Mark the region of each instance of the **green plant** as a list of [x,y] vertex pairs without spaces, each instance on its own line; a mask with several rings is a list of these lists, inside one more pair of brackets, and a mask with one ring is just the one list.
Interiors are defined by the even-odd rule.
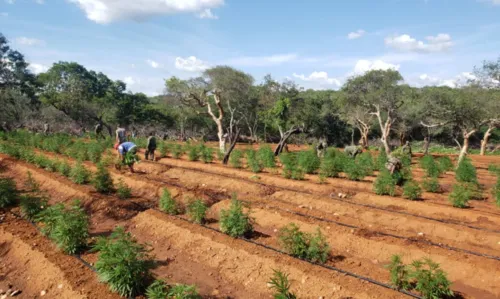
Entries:
[[330,248],[320,230],[318,229],[315,234],[310,234],[302,232],[296,224],[290,222],[290,224],[280,229],[278,234],[279,240],[284,249],[290,254],[296,257],[314,262],[318,262],[325,263],[329,255]]
[[22,216],[31,221],[35,220],[38,216],[48,205],[48,201],[44,198],[32,195],[24,195],[20,197],[20,208]]
[[213,149],[202,144],[200,147],[201,158],[204,163],[211,163],[213,160]]
[[17,188],[16,190],[16,185],[13,179],[9,178],[0,178],[0,208],[5,208],[13,205],[17,203],[19,196]]
[[455,184],[452,191],[449,195],[449,200],[452,204],[454,207],[461,208],[467,208],[468,206],[468,202],[471,198],[472,196],[470,188],[465,184]]
[[386,163],[387,163],[388,159],[387,155],[384,149],[380,149],[378,152],[378,155],[376,161],[376,168],[380,171],[381,171],[386,168],[385,167]]
[[439,165],[438,165],[432,155],[426,155],[420,159],[420,164],[421,168],[425,170],[426,172],[427,177],[431,177],[431,178],[435,177],[437,178],[441,174],[441,170]]
[[140,159],[138,155],[132,152],[127,152],[124,157],[122,164],[126,166],[132,166],[136,163],[140,162]]
[[326,177],[338,177],[340,172],[344,171],[345,165],[349,159],[343,152],[339,152],[336,148],[328,148],[320,166],[320,173]]
[[30,192],[37,192],[40,190],[40,186],[38,182],[34,179],[31,172],[29,171],[27,171],[27,178],[24,184],[24,187]]
[[441,191],[441,188],[437,178],[433,177],[429,178],[427,178],[422,181],[422,186],[425,191],[430,192],[437,193]]
[[58,161],[54,161],[48,158],[47,157],[45,164],[44,169],[50,172],[54,172],[57,171],[58,163]]
[[456,180],[459,182],[475,183],[477,184],[478,183],[477,178],[476,168],[473,166],[471,160],[467,158],[464,158],[459,164],[456,170]]
[[447,278],[446,273],[440,268],[439,264],[435,263],[431,259],[425,258],[426,259],[413,261],[411,265],[414,268],[410,272],[410,278],[415,281],[415,290],[419,291],[422,294],[423,298],[430,299],[437,299],[449,297],[454,295],[453,291],[450,289],[451,283]]
[[172,157],[176,159],[180,159],[180,158],[183,154],[183,150],[182,145],[178,144],[173,144],[171,148]]
[[222,209],[220,213],[220,228],[222,232],[227,234],[233,237],[238,237],[242,236],[247,235],[253,232],[252,220],[249,215],[250,214],[243,211],[243,205],[241,201],[237,200],[236,196],[234,194],[229,210]]
[[168,214],[172,215],[176,215],[180,213],[179,208],[176,202],[172,197],[168,189],[164,188],[161,196],[159,202],[159,206],[160,210]]
[[90,173],[85,167],[80,160],[75,165],[71,170],[70,173],[70,180],[77,184],[85,184],[89,182],[90,174]]
[[297,156],[291,153],[282,153],[279,157],[280,161],[283,166],[283,169],[282,176],[286,178],[290,178],[296,180],[300,180],[304,179],[304,172],[302,168],[297,165]]
[[250,168],[252,172],[257,173],[261,172],[263,168],[263,166],[261,162],[257,157],[257,153],[258,154],[255,150],[251,149],[250,149],[246,151],[247,163]]
[[309,150],[307,151],[302,151],[297,154],[297,163],[298,167],[302,169],[305,173],[310,174],[314,173],[320,166],[321,162],[321,161],[314,150]]
[[63,203],[59,203],[48,207],[36,215],[35,220],[37,222],[42,222],[43,224],[41,231],[45,235],[50,235],[59,220],[64,212],[65,208]]
[[498,174],[497,175],[497,181],[495,185],[492,190],[492,194],[495,199],[497,206],[500,206],[500,173]]
[[384,169],[380,171],[373,185],[374,191],[377,195],[387,195],[394,196],[396,191],[397,179],[394,178],[387,169],[384,168]]
[[160,158],[163,158],[167,156],[168,152],[168,148],[166,144],[165,143],[165,142],[160,141],[158,144],[158,150],[160,154]]
[[241,150],[235,149],[234,149],[231,154],[229,158],[229,162],[232,167],[236,168],[240,168],[242,167],[242,163],[243,153]]
[[268,283],[273,290],[275,291],[274,298],[275,299],[295,299],[297,298],[295,294],[291,292],[290,291],[291,284],[288,279],[289,275],[281,271],[273,269],[273,277],[271,277],[271,279]]
[[69,177],[71,172],[71,167],[67,160],[65,160],[60,163],[59,164],[57,170],[60,174],[66,177]]
[[410,200],[416,200],[420,198],[422,194],[422,191],[419,185],[416,181],[412,180],[405,182],[403,186],[403,197],[404,197]]
[[131,197],[131,193],[132,191],[130,187],[120,178],[117,185],[117,189],[116,191],[119,199],[127,199]]
[[217,160],[222,162],[224,158],[225,154],[224,152],[220,151],[221,150],[217,148],[216,152]]
[[448,156],[443,156],[437,159],[440,168],[442,172],[450,171],[453,170],[454,166],[454,165],[450,157]]
[[191,161],[198,161],[200,156],[200,152],[198,147],[194,145],[189,145],[191,146],[187,146],[187,150],[188,160]]
[[172,286],[168,292],[167,298],[178,299],[200,299],[201,297],[198,293],[196,286],[192,285],[177,284],[173,286]]
[[363,180],[366,176],[368,171],[370,171],[371,170],[365,168],[366,166],[360,164],[359,160],[352,159],[348,159],[345,164],[344,166],[344,170],[346,175],[349,180],[358,181]]
[[38,168],[42,168],[42,169],[46,167],[50,162],[44,155],[40,154],[39,155],[35,155],[34,159],[34,163]]
[[365,172],[366,176],[371,175],[372,175],[374,170],[376,170],[376,168],[375,163],[371,154],[367,151],[362,153],[358,156],[357,157],[359,167],[361,167]]
[[167,298],[168,292],[168,286],[163,280],[159,280],[157,279],[150,285],[148,287],[145,294],[148,299],[163,299]]
[[127,297],[136,295],[142,293],[151,277],[150,270],[154,267],[154,263],[148,249],[143,244],[138,244],[131,234],[126,232],[122,227],[118,227],[108,238],[100,237],[91,251],[98,251],[98,258],[95,267],[101,281],[109,284],[111,290],[118,293],[121,296]]
[[108,194],[112,192],[113,192],[113,181],[109,172],[102,164],[98,164],[97,167],[97,171],[94,175],[92,179],[92,184],[98,193]]
[[259,148],[257,152],[257,157],[258,159],[262,164],[265,168],[275,168],[276,166],[275,158],[274,153],[270,146],[268,145],[264,145],[260,147]]
[[103,152],[103,148],[97,143],[96,142],[92,142],[88,144],[87,149],[87,154],[90,161],[94,163],[98,163],[101,159],[101,156]]
[[206,215],[207,207],[205,203],[201,200],[197,199],[192,201],[187,205],[187,212],[191,220],[196,223],[200,224],[204,223]]
[[391,282],[394,287],[399,290],[410,290],[411,286],[408,267],[405,265],[403,263],[400,255],[392,255],[390,264],[385,267],[389,269]]

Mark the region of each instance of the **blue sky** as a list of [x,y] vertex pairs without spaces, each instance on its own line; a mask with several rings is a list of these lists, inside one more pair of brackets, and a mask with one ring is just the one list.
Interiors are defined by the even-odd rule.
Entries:
[[500,0],[266,0],[0,0],[0,32],[7,36],[12,46],[25,54],[35,72],[44,71],[56,61],[75,61],[90,69],[103,72],[114,79],[125,80],[130,90],[151,95],[162,93],[165,79],[173,75],[185,78],[199,75],[207,67],[224,64],[240,69],[253,75],[258,83],[267,73],[280,80],[290,78],[306,88],[337,89],[348,77],[373,69],[397,68],[409,83],[416,86],[429,85],[443,85],[454,86],[471,77],[472,68],[485,60],[493,60],[500,56]]

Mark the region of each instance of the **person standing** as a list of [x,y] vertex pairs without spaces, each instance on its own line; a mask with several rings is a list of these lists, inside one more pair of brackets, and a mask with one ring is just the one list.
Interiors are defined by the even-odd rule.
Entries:
[[119,125],[117,128],[116,133],[116,143],[119,145],[127,141],[126,138],[126,129]]
[[101,136],[104,140],[105,138],[102,132],[103,127],[102,122],[103,121],[100,121],[96,124],[95,129],[95,133],[96,139],[99,139]]
[[49,131],[50,127],[49,129],[49,125],[48,123],[44,123],[43,127],[43,131],[44,135],[48,135]]
[[145,154],[145,159],[148,160],[148,157],[151,157],[151,160],[154,161],[154,155],[156,148],[157,144],[156,143],[156,137],[154,136],[154,132],[151,132],[147,140],[147,146]]

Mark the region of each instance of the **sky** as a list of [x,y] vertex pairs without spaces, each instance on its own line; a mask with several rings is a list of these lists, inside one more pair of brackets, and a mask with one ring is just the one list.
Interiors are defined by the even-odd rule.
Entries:
[[228,65],[251,74],[258,84],[267,73],[279,80],[291,79],[305,88],[322,89],[338,89],[349,77],[362,74],[373,69],[395,69],[401,72],[406,82],[414,86],[437,85],[455,86],[471,78],[474,66],[480,66],[484,60],[496,60],[500,55],[500,0],[168,0],[0,0],[0,32],[8,38],[11,46],[24,54],[34,73],[44,72],[54,63],[60,61],[75,61],[92,70],[101,71],[113,79],[124,81],[130,91],[156,95],[163,93],[165,79],[175,76],[185,79],[198,76],[207,68],[219,65]]

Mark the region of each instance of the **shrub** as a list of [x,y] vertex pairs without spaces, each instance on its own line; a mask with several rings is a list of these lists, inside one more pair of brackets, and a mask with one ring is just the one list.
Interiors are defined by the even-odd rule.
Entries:
[[17,203],[18,199],[18,191],[17,191],[15,182],[10,178],[0,178],[0,208],[5,208],[13,205]]
[[70,174],[70,178],[74,183],[79,184],[84,184],[88,183],[90,177],[90,173],[85,167],[82,163],[81,161],[78,161],[75,166],[71,169]]
[[456,171],[456,180],[459,182],[477,183],[477,176],[476,169],[468,158],[465,158],[460,162]]
[[289,275],[278,270],[273,270],[273,276],[269,282],[268,283],[270,286],[275,292],[274,296],[272,296],[276,299],[295,299],[297,298],[295,294],[291,292],[290,291],[291,284],[290,283],[288,279]]
[[427,177],[432,177],[430,178],[436,177],[437,179],[441,173],[440,166],[439,166],[431,155],[426,155],[420,159],[420,164],[421,168],[425,170]]
[[196,286],[192,285],[177,284],[177,285],[171,287],[171,289],[169,290],[167,298],[178,299],[197,299],[202,298],[198,293]]
[[187,212],[191,220],[196,223],[200,224],[204,223],[206,215],[207,207],[205,203],[202,200],[198,199],[189,203],[187,207]]
[[191,145],[187,147],[187,153],[189,162],[190,161],[198,161],[200,156],[199,148],[198,147],[194,145]]
[[172,157],[176,159],[180,159],[183,154],[183,149],[181,145],[179,144],[173,144],[171,148]]
[[120,178],[117,185],[117,189],[116,191],[119,199],[127,199],[131,197],[132,190],[131,189],[123,180],[123,179]]
[[282,176],[286,178],[290,178],[296,180],[300,180],[304,179],[304,172],[297,164],[297,160],[295,155],[291,153],[282,153],[279,157],[280,161],[283,166],[283,169]]
[[391,258],[391,263],[385,267],[389,269],[391,282],[394,287],[398,290],[409,290],[411,287],[409,274],[408,267],[402,263],[401,256],[399,255],[393,255]]
[[260,147],[259,148],[257,152],[257,157],[258,159],[262,164],[265,168],[275,168],[276,166],[274,153],[269,145],[264,145]]
[[33,164],[35,159],[35,155],[33,151],[27,148],[24,148],[20,150],[20,159],[28,163],[32,163]]
[[448,156],[443,156],[437,159],[440,168],[442,172],[450,171],[454,169],[454,165],[450,157]]
[[263,167],[260,160],[257,157],[257,153],[255,150],[251,149],[250,149],[246,151],[247,163],[252,172],[257,173],[261,172]]
[[101,156],[103,152],[103,149],[98,143],[94,142],[90,142],[92,143],[88,144],[87,151],[88,157],[90,161],[94,163],[98,163],[101,159]]
[[49,236],[52,232],[65,210],[64,204],[60,203],[48,207],[42,211],[35,217],[35,221],[44,223],[41,230],[43,234]]
[[177,215],[180,213],[179,208],[176,202],[172,197],[168,189],[164,188],[161,196],[159,202],[159,206],[160,210],[168,214],[173,215]]
[[112,192],[113,192],[113,181],[109,172],[102,164],[98,164],[97,167],[97,171],[94,175],[92,179],[92,184],[98,193],[108,194]]
[[149,299],[163,299],[167,298],[168,292],[168,285],[162,280],[155,280],[146,290],[146,297]]
[[468,202],[471,198],[472,195],[470,189],[467,185],[463,184],[455,184],[452,191],[449,195],[449,200],[452,204],[454,207],[461,208],[467,208],[468,206]]
[[404,197],[410,200],[416,200],[420,198],[422,194],[422,191],[418,183],[412,180],[410,180],[405,183],[403,187],[403,197]]
[[222,162],[224,158],[225,154],[224,152],[220,151],[219,147],[218,149],[217,147],[216,154],[217,160]]
[[387,169],[383,168],[385,169],[381,170],[376,179],[373,186],[374,190],[377,195],[387,195],[394,196],[396,191],[397,179],[394,178]]
[[204,163],[211,163],[213,160],[213,149],[202,144],[200,147],[201,158]]
[[358,161],[358,165],[363,169],[364,169],[366,176],[371,175],[372,175],[374,170],[376,170],[375,162],[374,161],[372,155],[368,152],[363,152],[357,157]]
[[20,199],[20,208],[22,216],[31,221],[34,221],[38,216],[48,205],[48,201],[44,198],[36,196],[30,195],[23,195]]
[[381,171],[386,168],[385,167],[386,163],[387,163],[388,159],[387,155],[384,149],[380,149],[376,160],[376,168],[380,171]]
[[451,284],[446,275],[439,265],[430,259],[426,258],[426,259],[414,261],[411,265],[413,269],[410,272],[410,277],[415,283],[415,290],[419,291],[422,294],[423,298],[429,299],[450,297],[454,295],[453,291],[450,288]]
[[65,160],[58,164],[57,170],[60,174],[66,177],[69,177],[71,172],[71,167],[67,160]]
[[498,174],[497,177],[497,181],[495,186],[493,187],[492,194],[495,199],[497,206],[500,206],[500,174]]
[[48,159],[44,155],[40,154],[34,157],[34,164],[39,168],[44,168],[50,163]]
[[98,258],[95,267],[101,281],[109,284],[111,291],[118,293],[120,296],[129,297],[142,293],[151,277],[150,271],[153,267],[154,263],[146,248],[142,244],[138,244],[134,238],[121,227],[117,227],[109,238],[100,237],[91,251],[98,251]]
[[330,250],[329,246],[318,227],[318,229],[315,234],[310,234],[302,232],[296,224],[290,222],[290,224],[280,229],[278,234],[279,240],[282,246],[287,252],[293,256],[315,262],[325,263],[327,259]]
[[236,196],[234,194],[229,210],[222,209],[220,213],[220,228],[222,232],[227,234],[233,237],[238,237],[242,236],[247,235],[253,232],[253,228],[252,221],[248,213],[244,213],[243,209],[243,205],[241,201],[237,200]]
[[422,181],[422,186],[424,190],[428,192],[437,193],[441,191],[440,185],[437,178],[433,177],[435,178],[427,178]]
[[358,161],[354,159],[348,159],[350,160],[346,160],[346,162],[344,166],[344,170],[346,175],[349,180],[358,181],[364,179],[367,174],[367,168],[366,170],[362,164],[361,166],[358,159]]
[[234,149],[231,154],[229,158],[229,162],[232,167],[236,168],[240,168],[242,167],[242,163],[241,159],[243,158],[243,153],[241,150],[235,149]]
[[488,171],[494,174],[499,174],[500,172],[500,165],[497,165],[493,163],[490,163],[488,166]]
[[158,150],[160,154],[160,158],[163,158],[167,156],[168,152],[168,148],[164,142],[160,141],[158,144]]
[[339,173],[335,167],[335,158],[333,157],[328,157],[325,155],[321,162],[320,168],[319,175],[326,178],[327,177],[338,177]]
[[54,161],[48,158],[47,157],[44,168],[46,171],[53,172],[57,171],[58,163],[57,161]]
[[314,173],[320,166],[321,162],[321,161],[316,154],[317,153],[313,150],[310,150],[306,151],[302,151],[297,154],[297,163],[298,167],[302,169],[305,173],[310,174]]
[[24,187],[30,192],[37,192],[40,190],[40,186],[33,177],[31,172],[29,171],[27,171],[27,178],[24,184]]

